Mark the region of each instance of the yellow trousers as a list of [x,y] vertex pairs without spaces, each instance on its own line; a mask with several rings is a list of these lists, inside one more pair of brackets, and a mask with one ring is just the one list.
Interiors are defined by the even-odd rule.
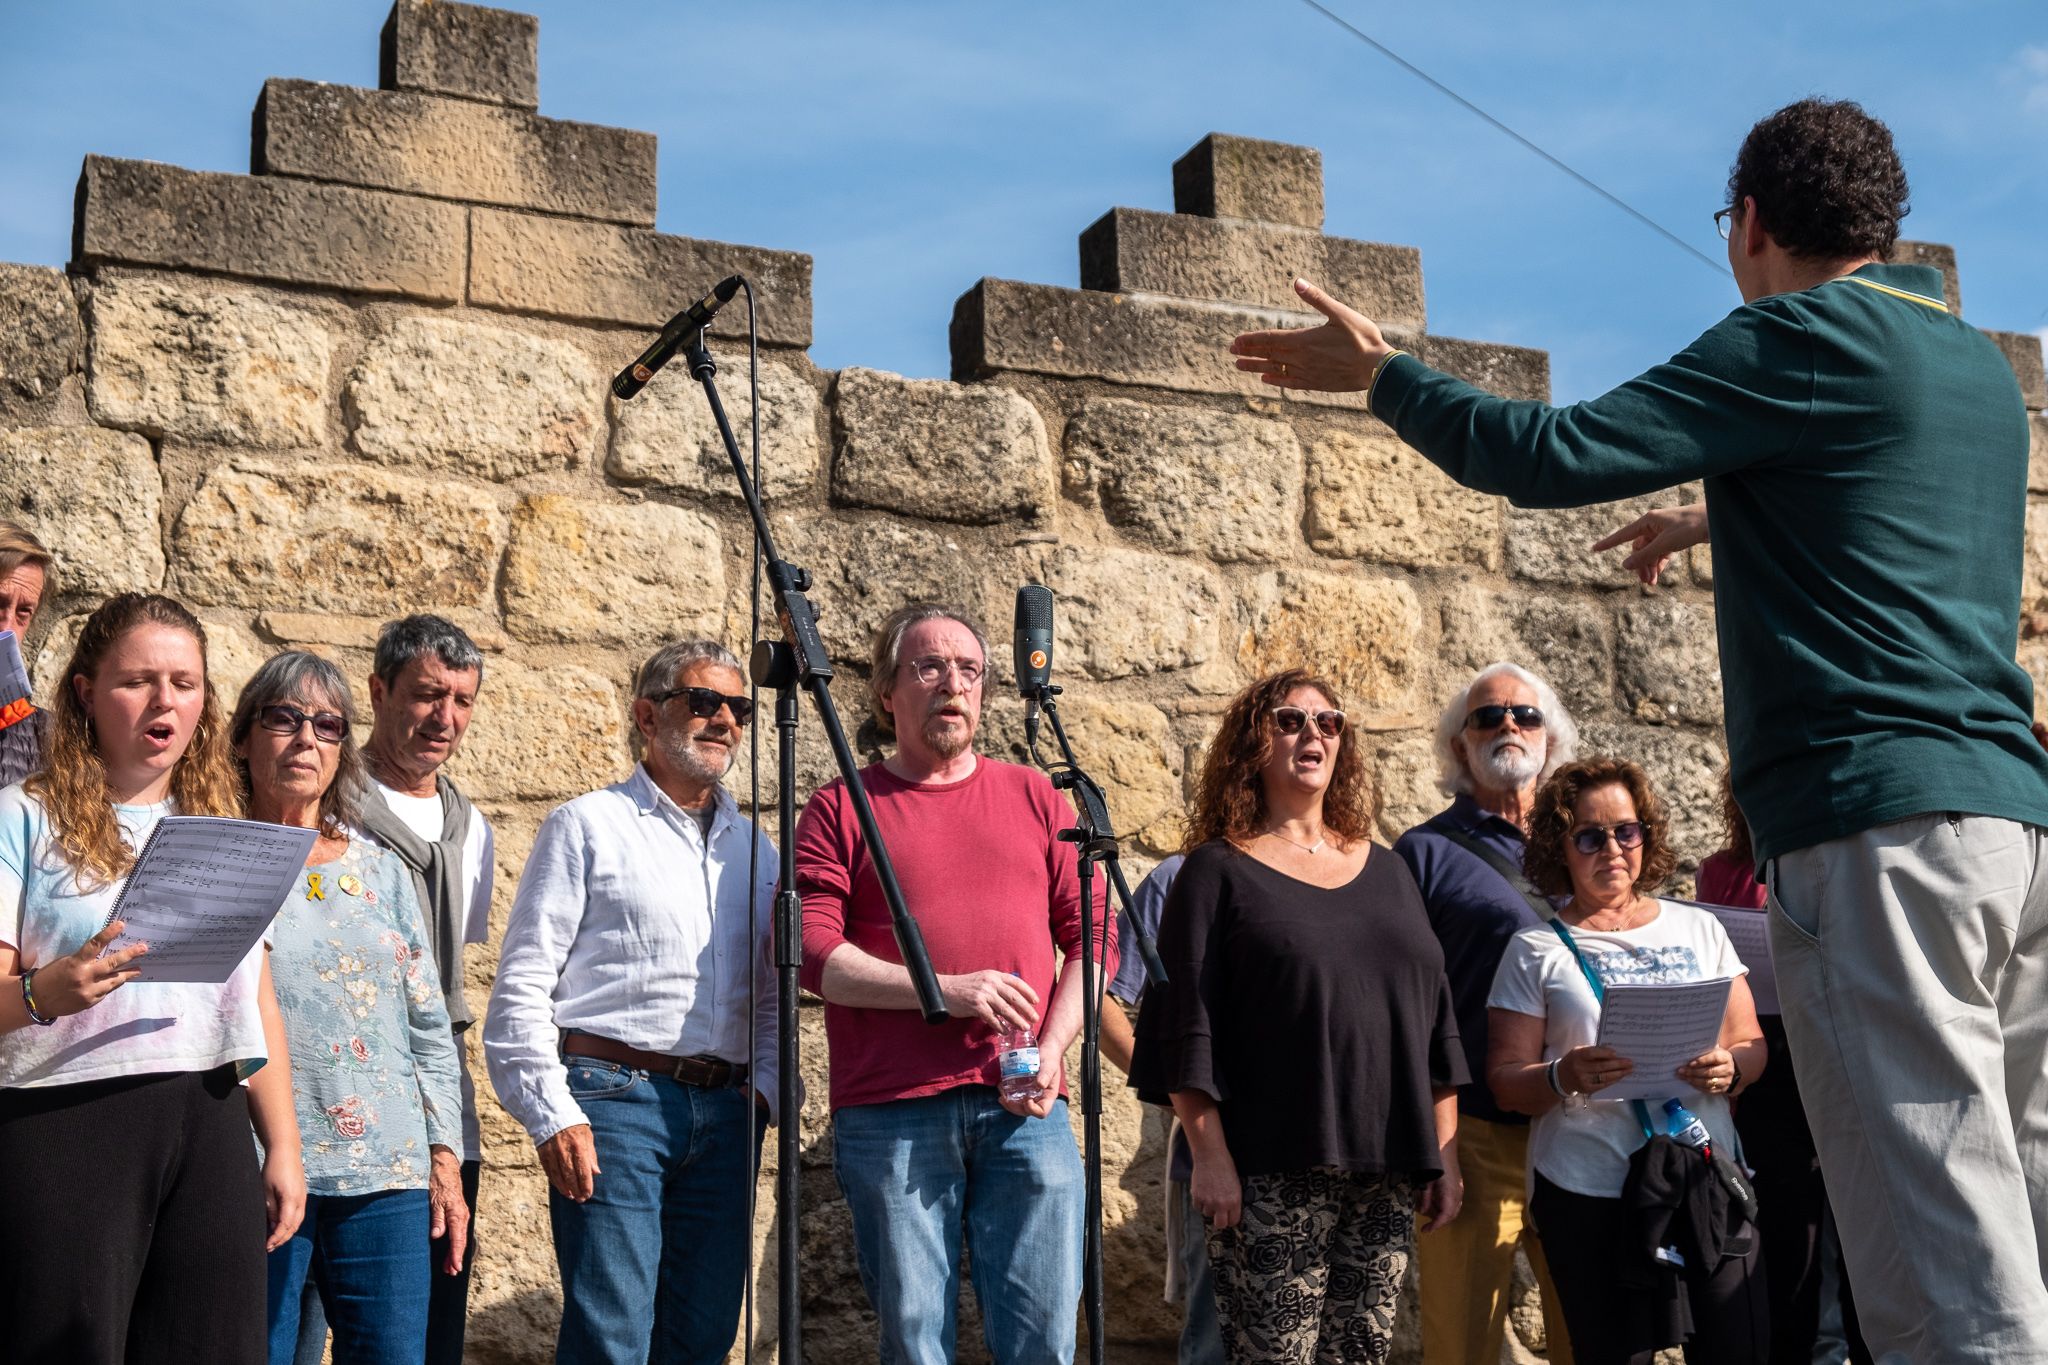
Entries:
[[1510,1305],[1514,1253],[1518,1243],[1525,1249],[1542,1293],[1548,1361],[1572,1365],[1570,1345],[1539,1239],[1526,1219],[1525,1173],[1529,1130],[1526,1126],[1500,1124],[1461,1115],[1457,1129],[1459,1161],[1465,1184],[1462,1211],[1448,1226],[1416,1238],[1424,1365],[1495,1365],[1500,1359]]

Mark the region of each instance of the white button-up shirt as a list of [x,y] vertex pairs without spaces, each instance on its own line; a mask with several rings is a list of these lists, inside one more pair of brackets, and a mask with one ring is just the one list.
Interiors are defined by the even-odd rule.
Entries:
[[[708,837],[698,819],[660,791],[643,765],[627,781],[574,799],[553,811],[540,828],[516,891],[483,1033],[488,1074],[501,1102],[538,1143],[588,1119],[570,1094],[558,1044],[562,1030],[580,1030],[670,1056],[712,1055],[739,1064],[748,1061],[749,988],[752,984],[753,1057],[749,1086],[777,1106],[777,996],[772,954],[772,905],[777,876],[776,851],[720,788]],[[750,846],[758,851],[751,898],[747,887]]]

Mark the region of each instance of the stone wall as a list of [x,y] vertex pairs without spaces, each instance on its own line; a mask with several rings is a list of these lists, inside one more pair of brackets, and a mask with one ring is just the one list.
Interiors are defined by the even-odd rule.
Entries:
[[[1386,837],[1439,808],[1428,728],[1447,691],[1485,662],[1516,657],[1550,676],[1582,722],[1588,747],[1641,758],[1674,801],[1686,867],[1715,846],[1714,779],[1722,760],[1710,564],[1700,550],[1648,591],[1585,546],[1656,499],[1568,512],[1526,511],[1457,488],[1391,437],[1354,396],[1282,395],[1236,374],[1222,345],[1244,327],[1298,322],[1287,282],[1304,273],[1395,326],[1426,361],[1511,397],[1549,396],[1545,353],[1430,333],[1418,251],[1325,235],[1316,151],[1212,134],[1173,166],[1174,213],[1115,208],[1080,234],[1080,289],[984,278],[961,296],[952,321],[952,381],[812,366],[809,257],[656,233],[654,138],[540,116],[531,16],[401,0],[384,30],[379,90],[271,80],[257,98],[249,176],[88,157],[67,271],[0,264],[0,512],[33,526],[61,556],[60,592],[30,648],[40,683],[53,684],[85,610],[114,589],[165,589],[205,617],[225,698],[277,647],[311,647],[364,679],[378,622],[428,608],[464,622],[489,654],[480,708],[455,772],[499,830],[495,945],[534,829],[552,804],[626,771],[625,702],[632,665],[664,637],[706,631],[746,644],[750,535],[700,395],[678,370],[627,406],[609,400],[604,381],[674,309],[715,277],[743,270],[759,291],[764,495],[784,554],[812,568],[844,713],[861,720],[867,635],[892,605],[922,594],[963,600],[1000,628],[1023,581],[1056,590],[1064,714],[1086,762],[1107,780],[1138,871],[1176,845],[1181,798],[1217,712],[1254,673],[1307,660],[1339,679],[1384,795]],[[541,1176],[527,1138],[489,1099],[471,1359],[546,1360],[558,1307]],[[1116,1360],[1169,1360],[1177,1315],[1159,1302],[1161,1125],[1128,1098],[1112,1068],[1105,1128],[1108,1312]],[[805,1010],[804,1223],[807,1358],[866,1359],[873,1343],[829,1160],[822,1030]],[[2048,497],[2029,510],[2029,668],[2047,680]],[[773,1350],[773,1144],[759,1200],[761,1340]],[[714,329],[736,426],[747,425],[742,307]],[[1016,752],[1021,725],[999,649],[986,721],[992,750]],[[2048,405],[2038,339],[2001,335],[2034,410]],[[816,725],[807,723],[801,778],[808,791],[830,768]],[[2048,420],[2034,415],[2033,493],[2048,494]],[[487,999],[495,948],[470,954],[471,998]],[[1905,251],[1955,273],[1948,248],[1908,244]],[[1518,1359],[1541,1332],[1523,1303]],[[980,1356],[969,1303],[964,1360]]]

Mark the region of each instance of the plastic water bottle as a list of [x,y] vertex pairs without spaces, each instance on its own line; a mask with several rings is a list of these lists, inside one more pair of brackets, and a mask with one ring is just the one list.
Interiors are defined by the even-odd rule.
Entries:
[[1041,1068],[1041,1055],[1035,1032],[1027,1026],[1003,1029],[998,1036],[1000,1052],[999,1065],[999,1091],[1004,1099],[1014,1102],[1029,1102],[1037,1100],[1044,1091],[1037,1079]]
[[1669,1136],[1682,1144],[1700,1150],[1704,1155],[1711,1156],[1711,1141],[1709,1132],[1703,1122],[1677,1099],[1673,1098],[1665,1101],[1663,1107]]

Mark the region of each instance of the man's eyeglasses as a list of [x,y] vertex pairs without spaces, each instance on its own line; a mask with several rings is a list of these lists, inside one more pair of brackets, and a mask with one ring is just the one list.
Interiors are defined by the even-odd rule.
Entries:
[[924,657],[910,661],[909,666],[922,684],[931,685],[940,682],[949,668],[956,673],[965,687],[972,688],[980,682],[984,674],[983,663],[968,659],[947,659],[935,657]]
[[1581,855],[1592,856],[1604,851],[1610,836],[1620,849],[1629,850],[1641,846],[1645,839],[1644,825],[1639,821],[1627,821],[1608,826],[1588,826],[1574,831],[1570,837],[1572,845]]
[[721,706],[728,707],[736,725],[744,726],[750,721],[755,705],[748,697],[723,694],[712,689],[695,686],[672,688],[646,698],[657,706],[675,698],[687,698],[688,709],[693,716],[707,719],[716,715]]
[[1718,234],[1722,240],[1730,240],[1732,233],[1733,215],[1737,210],[1734,205],[1717,211],[1714,215],[1714,220]]
[[1284,735],[1293,735],[1303,732],[1312,717],[1317,731],[1322,737],[1333,739],[1342,734],[1346,721],[1345,713],[1335,710],[1320,710],[1312,714],[1300,706],[1278,706],[1270,711],[1275,730]]
[[340,715],[332,712],[306,713],[290,705],[277,704],[260,708],[256,717],[257,724],[266,731],[282,735],[296,736],[303,725],[310,723],[316,741],[327,744],[337,744],[346,738],[348,731],[347,721]]
[[1466,728],[1477,731],[1497,729],[1511,715],[1519,728],[1525,731],[1542,728],[1544,724],[1544,715],[1538,707],[1530,705],[1495,705],[1479,706],[1469,712],[1465,720]]

